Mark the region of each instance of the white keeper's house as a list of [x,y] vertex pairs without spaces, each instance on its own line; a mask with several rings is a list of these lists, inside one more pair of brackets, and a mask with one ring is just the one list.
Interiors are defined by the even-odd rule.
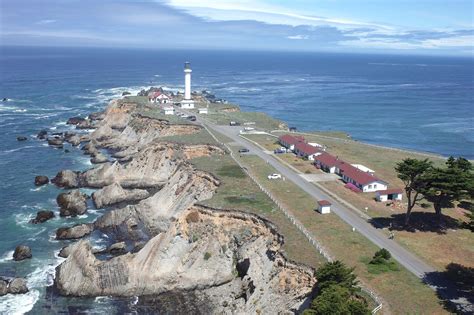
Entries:
[[166,104],[171,102],[171,100],[169,96],[161,92],[157,91],[155,92],[152,93],[152,94],[148,96],[149,102],[153,103]]

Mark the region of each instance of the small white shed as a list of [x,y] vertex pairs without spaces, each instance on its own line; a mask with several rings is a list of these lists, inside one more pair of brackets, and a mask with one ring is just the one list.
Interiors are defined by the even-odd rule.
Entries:
[[172,107],[164,107],[163,110],[164,115],[174,115],[174,108]]
[[318,212],[320,212],[322,214],[329,214],[331,211],[331,203],[329,201],[325,200],[319,200],[318,203]]
[[378,191],[376,193],[376,200],[381,202],[385,202],[389,200],[393,200],[400,201],[402,200],[402,190],[400,189],[386,189],[388,190],[384,190]]
[[199,108],[198,111],[199,114],[208,114],[208,108],[204,107],[206,108]]

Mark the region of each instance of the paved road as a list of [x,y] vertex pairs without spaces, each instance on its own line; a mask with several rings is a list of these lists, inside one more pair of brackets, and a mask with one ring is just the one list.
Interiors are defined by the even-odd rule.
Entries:
[[218,132],[226,136],[235,142],[249,149],[251,153],[256,155],[265,160],[279,172],[289,180],[293,182],[315,199],[315,205],[317,200],[326,199],[332,203],[332,211],[347,223],[379,247],[388,249],[394,258],[403,266],[418,277],[423,280],[445,298],[449,300],[459,308],[465,310],[473,311],[472,305],[465,299],[460,298],[455,286],[442,275],[436,272],[434,268],[412,253],[394,241],[389,239],[382,231],[374,227],[363,218],[353,211],[319,189],[314,185],[304,179],[293,170],[289,168],[273,156],[266,153],[258,146],[239,136],[239,132],[243,127],[220,126],[198,117],[197,122],[204,124],[209,128]]

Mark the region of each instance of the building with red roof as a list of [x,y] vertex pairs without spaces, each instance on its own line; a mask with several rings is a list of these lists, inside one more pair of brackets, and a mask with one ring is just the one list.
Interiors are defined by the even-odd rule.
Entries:
[[389,184],[379,179],[370,173],[364,172],[348,163],[344,162],[341,162],[338,167],[339,167],[339,174],[344,182],[352,184],[359,188],[363,192],[373,192],[381,190],[387,190]]
[[167,95],[166,94],[159,91],[156,91],[149,95],[148,96],[149,102],[156,103],[164,104],[169,103],[171,102],[171,98]]
[[329,201],[325,200],[319,200],[318,203],[318,211],[322,214],[326,214],[330,213],[331,203]]
[[280,144],[288,149],[293,151],[295,149],[295,145],[302,142],[305,142],[305,138],[301,136],[295,136],[287,134],[286,134],[279,137],[279,142]]
[[314,160],[315,156],[316,156],[322,153],[321,149],[316,147],[312,146],[305,142],[300,142],[294,145],[294,153],[301,157],[306,158],[310,160]]
[[339,172],[339,167],[338,169],[339,163],[340,165],[342,161],[337,157],[325,152],[323,152],[319,155],[314,157],[315,162],[314,164],[319,168],[326,172],[330,173],[334,173],[338,174]]

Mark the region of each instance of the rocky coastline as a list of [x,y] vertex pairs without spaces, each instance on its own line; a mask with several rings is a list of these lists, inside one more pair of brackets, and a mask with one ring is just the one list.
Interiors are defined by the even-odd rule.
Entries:
[[[282,250],[283,238],[272,223],[256,215],[230,209],[216,209],[203,206],[200,202],[211,198],[221,183],[215,175],[196,169],[188,160],[192,158],[227,153],[224,148],[208,144],[181,144],[162,140],[164,136],[185,136],[200,132],[202,127],[195,124],[174,124],[162,119],[155,119],[141,115],[138,104],[124,98],[111,101],[103,112],[91,113],[87,118],[73,117],[66,122],[80,131],[47,135],[43,130],[36,138],[45,140],[53,148],[63,148],[64,141],[78,147],[91,158],[94,167],[84,171],[60,170],[50,182],[65,190],[56,197],[61,216],[77,216],[87,212],[87,199],[92,197],[92,204],[103,213],[93,222],[61,227],[56,232],[56,239],[68,242],[58,255],[67,259],[56,268],[54,287],[60,295],[79,297],[113,296],[118,297],[138,297],[138,304],[146,305],[149,309],[166,313],[180,313],[192,310],[196,313],[297,313],[308,300],[316,283],[313,269],[289,261]],[[98,232],[107,236],[107,248],[102,250],[94,249],[87,237]],[[33,223],[39,224],[51,218],[51,213],[41,212]],[[39,177],[35,180],[36,185],[48,184],[49,178]],[[90,197],[82,192],[83,188],[95,190]]]

